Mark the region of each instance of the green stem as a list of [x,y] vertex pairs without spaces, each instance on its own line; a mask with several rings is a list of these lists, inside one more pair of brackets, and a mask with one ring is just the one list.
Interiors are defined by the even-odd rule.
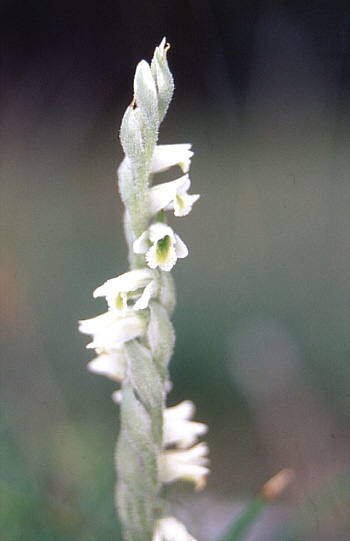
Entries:
[[228,530],[219,541],[237,541],[241,540],[243,536],[256,520],[268,502],[263,496],[259,495],[249,504],[245,508],[241,515]]

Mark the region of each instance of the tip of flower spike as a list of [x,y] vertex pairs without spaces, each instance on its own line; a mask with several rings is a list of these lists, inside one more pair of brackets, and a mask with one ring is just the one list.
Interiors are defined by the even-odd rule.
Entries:
[[167,52],[168,52],[171,47],[170,42],[169,44],[166,40],[166,36],[165,38],[164,36],[158,48],[162,56],[162,59],[165,60]]
[[162,42],[155,50],[151,65],[152,72],[156,83],[157,89],[159,120],[161,122],[165,115],[172,98],[174,87],[174,83],[173,78],[168,66],[167,59],[167,52],[171,46],[166,41],[164,37]]

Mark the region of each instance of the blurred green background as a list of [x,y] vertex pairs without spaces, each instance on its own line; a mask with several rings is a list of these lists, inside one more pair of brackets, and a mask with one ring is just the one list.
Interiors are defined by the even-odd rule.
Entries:
[[184,519],[194,535],[203,541],[217,538],[238,510],[271,476],[284,467],[293,467],[296,477],[282,499],[265,514],[248,539],[347,540],[349,489],[349,315],[349,8],[346,2],[108,2],[34,2],[29,5],[9,0],[2,4],[1,156],[1,509],[0,541],[57,540],[84,541],[122,539],[113,507],[114,474],[113,455],[118,429],[118,408],[109,400],[115,384],[86,372],[91,353],[85,349],[86,337],[78,334],[77,321],[105,311],[104,301],[92,299],[92,291],[106,280],[127,270],[127,257],[122,228],[122,209],[116,185],[116,170],[122,158],[118,135],[122,115],[131,98],[134,68],[141,57],[149,60],[164,34],[172,45],[168,59],[176,81],[175,97],[160,131],[160,143],[192,142],[195,154],[191,169],[192,192],[202,194],[191,215],[181,220],[169,219],[189,248],[189,258],[179,261],[174,270],[179,300],[174,317],[177,339],[171,370],[174,388],[169,397],[169,405],[190,397],[197,405],[196,418],[210,425],[208,440],[211,449],[212,471],[205,493],[195,496],[183,486],[168,491],[176,514]]

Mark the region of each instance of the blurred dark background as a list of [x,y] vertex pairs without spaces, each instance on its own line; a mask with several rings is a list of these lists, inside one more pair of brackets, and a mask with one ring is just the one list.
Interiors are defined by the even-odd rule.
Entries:
[[191,142],[195,153],[191,169],[192,192],[202,194],[190,217],[171,222],[189,247],[189,257],[176,265],[174,275],[178,288],[178,304],[174,319],[178,339],[171,367],[174,389],[169,397],[170,404],[189,397],[197,404],[197,418],[210,425],[209,440],[213,470],[204,494],[194,496],[185,486],[169,491],[176,511],[201,541],[215,539],[244,502],[253,496],[268,478],[285,466],[295,469],[295,479],[283,498],[265,514],[248,539],[311,540],[346,540],[348,534],[349,472],[349,244],[350,116],[349,3],[340,1],[186,0],[170,1],[29,1],[1,0],[1,407],[1,541],[55,540],[84,541],[121,539],[113,507],[114,474],[113,455],[118,427],[118,409],[109,399],[114,383],[86,372],[85,366],[92,354],[84,349],[87,338],[77,333],[77,321],[103,312],[105,303],[92,299],[91,293],[100,283],[127,270],[127,257],[122,228],[122,208],[114,179],[122,156],[118,135],[122,115],[132,96],[133,73],[140,58],[150,59],[164,35],[171,44],[168,59],[176,84],[174,99],[160,131],[160,143]]

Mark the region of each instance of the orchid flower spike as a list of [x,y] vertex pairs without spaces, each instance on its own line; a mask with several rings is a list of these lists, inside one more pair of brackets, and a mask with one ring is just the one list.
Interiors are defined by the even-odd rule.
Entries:
[[[172,99],[174,84],[166,57],[169,46],[164,38],[155,50],[151,64],[143,60],[137,66],[134,81],[134,97],[123,117],[120,132],[120,138],[125,156],[118,170],[118,187],[124,207],[124,230],[129,252],[130,270],[105,282],[94,291],[93,296],[106,298],[108,308],[105,313],[79,322],[79,331],[92,337],[91,342],[85,347],[95,349],[96,357],[88,363],[88,370],[106,376],[119,384],[111,399],[120,406],[120,428],[115,456],[117,475],[115,502],[126,541],[195,541],[183,524],[167,513],[168,505],[163,500],[163,485],[180,479],[192,482],[197,490],[203,489],[209,472],[208,445],[198,440],[207,432],[207,425],[192,420],[195,410],[193,403],[188,400],[169,408],[165,408],[165,399],[172,385],[169,379],[169,364],[175,343],[175,332],[170,318],[176,303],[176,294],[171,270],[178,259],[188,256],[187,246],[164,220],[164,211],[172,211],[179,217],[187,215],[200,196],[188,194],[191,184],[188,173],[193,155],[190,144],[157,145],[159,127]],[[170,182],[152,185],[154,175],[174,167],[179,166],[184,175]]]

